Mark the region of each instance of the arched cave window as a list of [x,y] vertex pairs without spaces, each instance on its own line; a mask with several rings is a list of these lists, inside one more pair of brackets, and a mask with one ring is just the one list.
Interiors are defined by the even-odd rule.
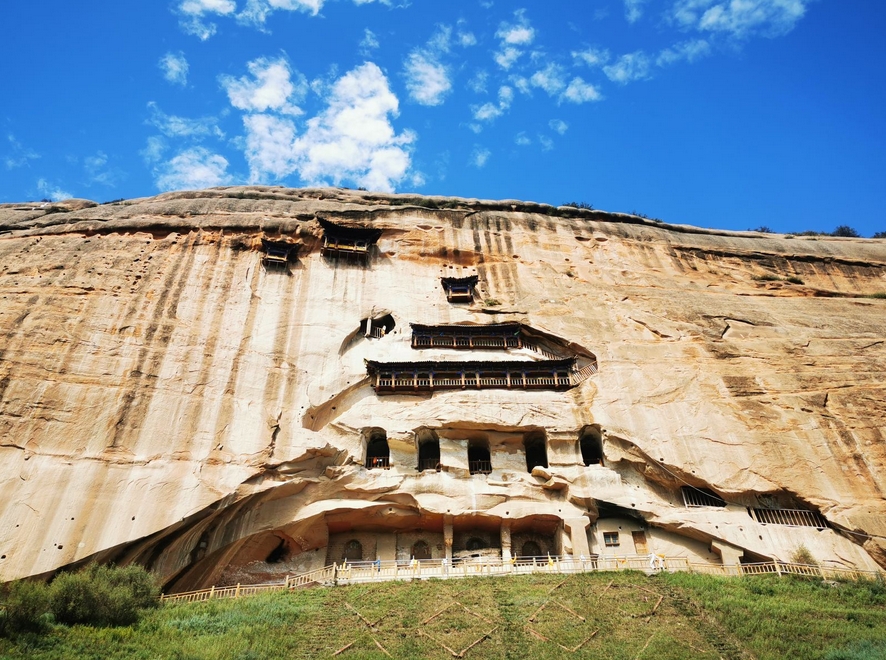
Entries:
[[395,327],[395,322],[393,318],[389,313],[378,318],[366,318],[361,320],[360,329],[362,334],[368,338],[381,338],[390,333]]
[[469,470],[470,474],[488,474],[492,472],[490,449],[489,451],[488,442],[480,440],[470,440],[468,447],[468,456]]
[[353,539],[344,544],[343,561],[352,562],[358,562],[363,560],[363,551],[362,544],[357,539]]
[[423,540],[419,540],[412,546],[411,557],[417,560],[431,559],[431,553],[428,544]]
[[440,450],[439,439],[433,431],[425,429],[416,434],[416,441],[418,445],[418,471],[433,470],[440,471],[441,467],[440,458]]
[[602,436],[599,429],[593,426],[587,426],[582,429],[579,441],[582,459],[585,466],[596,464],[603,465],[603,453]]
[[367,444],[365,467],[369,469],[386,469],[390,468],[389,449],[386,434],[383,429],[372,429]]
[[472,537],[467,540],[466,546],[467,551],[475,551],[483,549],[487,547],[487,544],[481,538],[477,537]]
[[527,471],[531,473],[534,467],[540,466],[547,468],[548,465],[545,436],[541,433],[529,433],[524,438],[524,448],[526,457]]
[[268,555],[265,560],[268,564],[278,563],[282,562],[288,555],[288,548],[285,539],[279,539],[279,543]]
[[534,557],[541,556],[542,552],[540,547],[538,543],[534,541],[526,541],[523,545],[521,549],[521,555],[525,557]]

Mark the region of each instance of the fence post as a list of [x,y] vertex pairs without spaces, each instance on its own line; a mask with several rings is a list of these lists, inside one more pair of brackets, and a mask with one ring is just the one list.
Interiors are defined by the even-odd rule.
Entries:
[[237,583],[235,593],[235,599],[240,597],[240,583]]
[[215,589],[214,585],[213,585],[210,590],[209,597],[210,601],[214,596]]
[[780,564],[777,560],[775,563],[776,572],[779,577],[781,577],[781,573]]

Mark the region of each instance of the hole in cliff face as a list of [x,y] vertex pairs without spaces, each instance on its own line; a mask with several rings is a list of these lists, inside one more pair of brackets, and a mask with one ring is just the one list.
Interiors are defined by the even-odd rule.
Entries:
[[381,338],[393,331],[396,325],[394,319],[389,313],[378,318],[371,319],[369,318],[362,319],[360,323],[360,331],[366,338],[375,339]]
[[416,434],[416,443],[418,447],[418,464],[417,468],[419,471],[428,470],[433,470],[440,471],[441,467],[439,438],[437,437],[436,433],[429,429],[421,429]]
[[289,554],[289,550],[284,539],[280,539],[278,545],[266,556],[265,562],[271,564],[280,563],[287,559]]
[[368,431],[368,436],[366,448],[366,454],[365,467],[369,469],[388,469],[390,465],[389,460],[390,454],[385,430],[380,428],[373,428]]
[[546,450],[546,440],[544,434],[540,432],[532,432],[524,436],[524,447],[526,458],[527,471],[531,473],[535,467],[548,467],[548,462]]
[[468,450],[469,474],[488,474],[492,472],[491,457],[488,441],[479,439],[469,441]]
[[580,435],[579,441],[580,451],[584,465],[587,466],[596,464],[603,465],[603,446],[602,435],[599,427],[591,425],[583,428]]

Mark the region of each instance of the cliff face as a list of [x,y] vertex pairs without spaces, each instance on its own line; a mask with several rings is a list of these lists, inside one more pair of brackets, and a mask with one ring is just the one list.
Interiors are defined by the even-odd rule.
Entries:
[[[716,563],[770,557],[786,560],[803,544],[820,561],[864,568],[886,565],[886,300],[866,296],[886,291],[886,243],[881,240],[806,238],[705,231],[619,215],[529,204],[362,193],[343,189],[250,188],[179,193],[98,206],[88,202],[0,207],[0,580],[47,573],[81,560],[138,561],[161,573],[171,589],[249,580],[337,561],[360,545],[360,559],[407,557],[425,542],[432,558],[478,550],[632,554],[652,550]],[[568,387],[524,386],[507,373],[507,385],[480,386],[479,366],[473,386],[433,389],[419,385],[428,364],[511,360],[532,363],[576,357]],[[410,323],[436,326],[518,322],[526,341],[508,350],[413,346]],[[326,249],[320,220],[382,231],[365,260]],[[365,361],[398,364],[416,386],[384,393]],[[828,522],[786,526],[748,510],[802,509]],[[440,277],[475,277],[472,303],[449,303]],[[710,489],[726,506],[687,506],[681,488]],[[416,470],[425,441],[437,448],[440,470]],[[387,445],[388,470],[363,467],[381,438]],[[489,451],[491,473],[471,474],[472,451]],[[281,261],[267,261],[265,238],[293,247]],[[538,445],[547,464],[528,472],[526,458]],[[603,534],[634,532],[614,548]]]

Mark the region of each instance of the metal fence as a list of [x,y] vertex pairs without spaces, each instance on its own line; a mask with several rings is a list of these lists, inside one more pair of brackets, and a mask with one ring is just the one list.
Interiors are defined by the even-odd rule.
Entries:
[[480,576],[496,576],[540,574],[569,574],[602,571],[636,570],[651,574],[661,571],[684,571],[721,576],[791,575],[827,579],[854,580],[886,580],[884,571],[871,571],[782,562],[770,562],[729,565],[706,564],[691,562],[686,557],[662,557],[657,555],[601,556],[590,557],[546,556],[517,557],[506,560],[481,558],[455,559],[451,562],[439,559],[421,560],[397,560],[335,564],[286,578],[283,582],[258,585],[241,585],[220,587],[160,596],[163,602],[196,602],[214,599],[234,598],[317,585],[340,585],[401,580],[430,579],[450,579]]

